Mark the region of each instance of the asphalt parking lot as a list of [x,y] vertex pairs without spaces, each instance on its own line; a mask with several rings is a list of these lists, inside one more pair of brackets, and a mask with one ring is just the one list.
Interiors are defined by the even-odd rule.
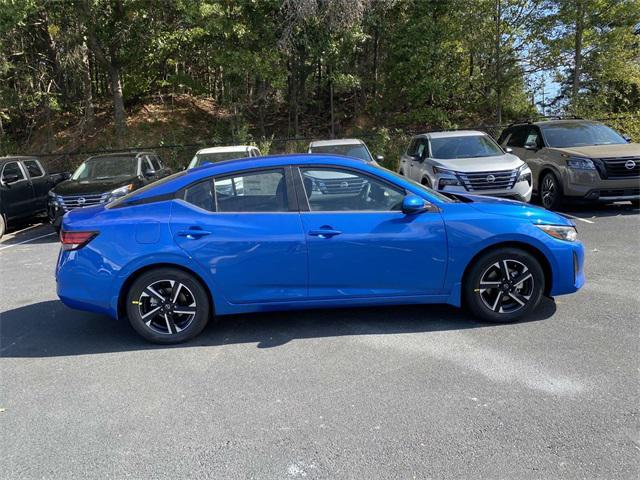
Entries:
[[587,252],[587,283],[579,293],[546,301],[534,318],[516,324],[492,325],[475,322],[466,313],[444,306],[312,311],[227,317],[209,327],[194,342],[174,347],[147,345],[126,323],[66,308],[56,299],[53,273],[58,250],[57,238],[47,226],[31,226],[0,241],[0,430],[2,434],[0,478],[118,478],[445,478],[530,479],[581,478],[632,479],[640,475],[640,335],[640,212],[625,204],[571,210]]

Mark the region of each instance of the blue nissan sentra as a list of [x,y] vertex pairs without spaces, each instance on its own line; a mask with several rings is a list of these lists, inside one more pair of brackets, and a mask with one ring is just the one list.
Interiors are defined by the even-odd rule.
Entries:
[[573,224],[562,216],[524,203],[479,196],[442,194],[363,161],[339,156],[301,154],[226,161],[178,173],[105,205],[72,210],[63,219],[56,275],[58,296],[67,306],[127,319],[142,337],[156,343],[178,343],[197,336],[212,317],[219,315],[307,308],[443,303],[466,307],[480,319],[494,322],[511,322],[532,313],[544,295],[554,296],[574,292],[583,285],[584,250]]

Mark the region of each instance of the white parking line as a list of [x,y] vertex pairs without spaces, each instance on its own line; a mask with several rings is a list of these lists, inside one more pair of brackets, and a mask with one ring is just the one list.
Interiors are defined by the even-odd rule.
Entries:
[[43,238],[51,236],[57,234],[54,232],[28,239],[18,243],[4,246],[0,248],[0,251],[24,244]]
[[562,213],[563,216],[568,217],[572,219],[578,220],[589,224],[595,224],[595,222],[590,220],[575,216],[566,213]]

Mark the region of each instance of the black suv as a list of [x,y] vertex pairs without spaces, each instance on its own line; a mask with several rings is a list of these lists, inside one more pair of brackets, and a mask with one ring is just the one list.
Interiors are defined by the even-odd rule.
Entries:
[[158,155],[153,152],[123,152],[90,157],[78,167],[69,180],[59,184],[49,192],[49,205],[48,212],[51,223],[59,231],[62,217],[65,213],[76,208],[84,207],[107,203],[147,184],[171,174],[171,170],[163,164]]

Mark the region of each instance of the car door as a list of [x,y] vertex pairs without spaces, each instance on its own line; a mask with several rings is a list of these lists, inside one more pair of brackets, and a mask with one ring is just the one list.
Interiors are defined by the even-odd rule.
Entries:
[[440,214],[434,211],[416,215],[404,215],[400,209],[405,193],[403,189],[376,176],[350,169],[320,166],[316,167],[300,167],[296,178],[300,192],[301,218],[307,241],[309,277],[309,298],[338,298],[384,296],[423,295],[441,292],[445,271],[447,251],[444,224]]
[[45,172],[39,161],[35,159],[30,159],[22,162],[32,186],[34,193],[34,200],[33,207],[35,211],[42,211],[46,210],[49,190],[53,187],[52,182]]
[[0,182],[3,193],[2,197],[4,205],[4,209],[8,218],[13,218],[29,216],[35,212],[35,199],[33,187],[29,181],[27,176],[20,162],[15,161],[5,163],[0,174]]
[[176,242],[209,273],[212,282],[229,303],[246,303],[303,300],[307,295],[307,254],[305,240],[295,198],[292,194],[290,169],[281,167],[242,172],[205,180],[186,189],[181,200],[176,201],[172,207],[171,228]]

